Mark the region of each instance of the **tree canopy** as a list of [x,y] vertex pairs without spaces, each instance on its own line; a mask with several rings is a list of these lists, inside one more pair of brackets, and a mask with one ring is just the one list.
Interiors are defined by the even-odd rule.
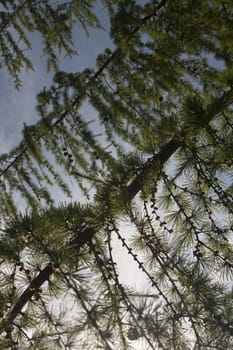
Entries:
[[[54,72],[53,83],[38,93],[36,110],[38,115],[38,122],[23,127],[21,142],[7,153],[0,155],[1,216],[0,269],[0,349],[133,349],[188,350],[232,349],[233,342],[232,283],[233,261],[232,239],[233,223],[233,187],[232,183],[233,147],[233,91],[232,46],[233,1],[174,0],[148,1],[119,0],[85,1],[13,1],[4,0],[0,6],[0,38],[1,68],[7,69],[19,89],[22,69],[33,69],[33,63],[24,51],[33,47],[30,39],[33,32],[41,38],[43,51],[47,56],[48,68]],[[110,44],[96,59],[96,69],[87,67],[84,71],[65,72],[59,64],[59,52],[72,56],[77,53],[72,44],[75,31],[101,30],[104,25],[98,18],[95,6],[102,6],[108,15]],[[119,245],[134,263],[136,271],[141,271],[148,283],[147,291],[138,291],[122,279],[116,256]],[[54,200],[54,193],[58,188],[64,192],[64,203],[58,205]],[[73,198],[70,177],[80,193],[80,199]],[[94,121],[86,117],[83,106],[93,109]],[[23,198],[25,205],[24,209],[17,207],[17,198]]]

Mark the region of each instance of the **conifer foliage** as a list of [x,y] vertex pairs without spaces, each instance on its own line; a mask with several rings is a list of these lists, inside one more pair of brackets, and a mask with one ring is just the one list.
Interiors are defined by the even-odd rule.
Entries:
[[[30,48],[30,34],[34,31],[41,35],[44,51],[48,56],[48,67],[55,69],[53,83],[37,95],[38,122],[23,128],[21,142],[9,152],[0,156],[1,216],[0,257],[0,349],[68,349],[91,349],[230,350],[233,346],[233,306],[232,287],[233,265],[233,187],[232,182],[233,170],[233,88],[232,47],[233,4],[231,0],[163,0],[157,1],[107,0],[99,2],[89,1],[6,1],[1,1],[1,27],[0,46],[2,62],[18,85],[22,67],[31,68],[33,63],[24,55],[20,42]],[[72,73],[61,70],[56,56],[58,48],[73,56],[72,34],[79,22],[84,30],[102,28],[97,16],[96,6],[102,6],[108,14],[112,44],[96,58],[96,68]],[[144,291],[139,291],[122,279],[122,269],[118,265],[116,251],[121,246],[135,266],[135,281],[139,270],[149,287]],[[58,205],[54,203],[54,187],[62,190],[67,201]],[[82,108],[83,104],[94,110],[96,117],[94,121],[87,119]],[[80,193],[80,201],[73,200],[70,177]],[[25,201],[26,211],[16,207],[19,196]],[[129,232],[123,227],[122,222],[126,222]]]

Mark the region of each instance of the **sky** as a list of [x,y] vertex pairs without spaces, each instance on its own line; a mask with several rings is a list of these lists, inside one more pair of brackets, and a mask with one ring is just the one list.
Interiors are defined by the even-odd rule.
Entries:
[[[21,141],[21,133],[24,123],[28,125],[35,123],[39,119],[35,109],[36,101],[36,95],[42,90],[44,86],[50,86],[53,78],[53,74],[46,71],[46,64],[45,59],[41,54],[41,46],[38,34],[30,34],[30,38],[33,45],[33,50],[28,54],[34,65],[35,71],[23,71],[20,76],[22,83],[22,87],[19,91],[15,90],[13,80],[9,75],[7,71],[3,69],[0,70],[0,104],[1,108],[0,113],[0,121],[1,125],[0,132],[0,137],[1,153],[7,152]],[[113,46],[110,40],[108,32],[108,24],[106,16],[106,11],[101,4],[96,7],[96,14],[100,19],[106,30],[90,30],[89,37],[77,27],[74,34],[74,39],[75,47],[78,52],[78,56],[71,59],[67,58],[61,57],[61,69],[68,72],[76,72],[81,71],[86,68],[94,68],[96,58],[105,48]],[[121,243],[115,237],[114,242],[114,250],[115,258],[120,274],[120,280],[142,292],[148,290],[149,284],[143,272],[135,266],[135,262],[122,247]],[[134,229],[129,222],[121,222],[121,235],[128,239],[133,235]],[[83,107],[84,114],[88,120],[95,118],[95,111],[85,104]],[[60,191],[54,190],[54,197],[57,203],[64,200]],[[132,345],[135,350],[144,350],[140,340]],[[74,183],[74,200],[80,197],[80,193]],[[20,199],[18,202],[21,205]]]
[[[23,71],[20,76],[22,82],[22,86],[20,90],[15,90],[13,80],[5,69],[0,69],[0,104],[1,108],[0,113],[0,121],[1,125],[0,132],[0,138],[1,152],[4,153],[9,151],[21,141],[21,134],[24,123],[28,125],[35,123],[38,119],[35,108],[36,102],[36,95],[42,90],[44,86],[49,86],[52,82],[53,74],[46,71],[45,59],[41,54],[41,48],[39,36],[36,34],[29,34],[33,49],[28,54],[34,65],[34,71]],[[108,32],[108,23],[106,19],[106,11],[101,5],[96,9],[97,13],[107,30],[90,30],[90,35],[88,36],[81,30],[78,27],[75,32],[75,46],[78,52],[78,56],[71,59],[61,57],[61,69],[74,72],[81,71],[85,68],[95,67],[95,60],[98,54],[108,47],[112,47]],[[127,252],[121,247],[121,243],[115,239],[115,258],[118,264],[120,272],[120,279],[129,285],[143,292],[148,288],[148,284],[142,272],[135,266],[135,262],[129,258]],[[122,233],[127,239],[133,232],[133,227],[128,223],[122,223],[121,228]],[[87,118],[95,116],[95,113],[89,106],[85,105],[84,108]],[[64,200],[59,192],[53,195],[57,202]],[[135,344],[135,350],[139,349]],[[140,350],[142,349],[140,344]]]

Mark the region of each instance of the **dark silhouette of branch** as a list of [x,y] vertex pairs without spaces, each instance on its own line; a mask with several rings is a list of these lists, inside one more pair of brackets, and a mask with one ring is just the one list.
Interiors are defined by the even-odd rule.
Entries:
[[165,145],[161,148],[160,152],[159,152],[147,161],[145,165],[139,175],[127,186],[126,190],[129,195],[130,201],[133,199],[142,188],[145,179],[147,175],[151,170],[155,168],[157,164],[162,165],[176,152],[181,145],[181,141],[180,141],[176,139],[172,139]]
[[4,31],[12,20],[14,19],[25,6],[27,4],[28,0],[25,0],[21,5],[16,8],[15,12],[14,12],[11,14],[9,14],[7,20],[3,23],[2,24],[0,27],[0,35],[4,34]]
[[26,304],[32,297],[35,293],[42,285],[45,281],[49,279],[50,275],[53,273],[54,269],[51,263],[50,263],[42,270],[41,270],[39,274],[32,280],[30,284],[18,299],[16,303],[11,310],[8,315],[4,323],[6,324],[6,328],[10,326]]

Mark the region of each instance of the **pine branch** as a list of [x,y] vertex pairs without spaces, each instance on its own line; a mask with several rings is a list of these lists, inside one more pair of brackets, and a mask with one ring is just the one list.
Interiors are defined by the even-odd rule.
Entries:
[[[87,81],[86,87],[87,87],[93,83],[102,73],[109,65],[121,51],[121,49],[117,48],[112,54],[102,65],[90,79],[88,83]],[[27,147],[23,147],[19,154],[15,156],[15,157],[9,164],[6,168],[1,171],[0,176],[4,175],[10,168],[16,164],[18,160],[22,158],[26,153],[28,149]],[[140,29],[143,25],[155,15],[155,11],[153,13],[144,17],[141,21],[140,25],[136,26],[132,31],[128,38],[129,41]],[[65,110],[60,117],[54,123],[52,127],[54,127],[61,123],[66,117],[69,113],[69,110]],[[71,105],[73,107],[75,107],[78,103],[82,97],[82,95],[78,95],[73,101]],[[168,0],[163,0],[157,7],[157,12],[166,4]],[[39,135],[37,142],[38,141],[44,136],[43,134]]]
[[[92,82],[96,80],[109,65],[121,51],[121,49],[117,48],[112,54],[102,65],[90,79],[86,86],[87,87],[92,84]],[[20,151],[20,152],[11,162],[6,168],[1,171],[0,176],[4,175],[18,160],[22,158],[29,148],[25,147]],[[154,12],[152,14],[144,17],[139,25],[133,29],[128,39],[129,39],[135,35],[145,23],[149,20],[155,15]],[[61,123],[64,119],[69,113],[69,110],[65,110],[60,117],[54,123],[52,127],[54,127]],[[82,95],[78,95],[73,101],[71,105],[73,107],[75,107],[78,103],[82,97]],[[165,5],[168,0],[164,0],[158,5],[157,10],[158,11]],[[38,141],[45,135],[43,134],[39,135],[37,142]]]
[[17,163],[19,159],[21,159],[24,154],[26,153],[27,149],[27,147],[23,147],[19,154],[16,156],[14,158],[4,170],[3,168],[3,170],[0,174],[0,176],[4,175],[5,173]]
[[51,274],[53,273],[54,269],[51,263],[50,263],[42,270],[41,270],[39,274],[32,280],[30,284],[22,294],[19,298],[16,303],[13,307],[4,321],[4,325],[5,329],[6,329],[10,328],[13,322],[18,315],[26,304],[32,297],[35,293],[40,288],[44,282],[48,280]]
[[140,174],[127,186],[126,190],[129,195],[130,201],[133,199],[142,188],[144,184],[144,181],[148,173],[158,165],[161,166],[176,152],[181,145],[182,144],[180,140],[173,138],[175,139],[170,140],[167,144],[163,146],[159,152],[150,159],[147,161]]
[[9,14],[8,18],[5,23],[4,22],[0,28],[0,35],[4,34],[4,30],[6,29],[10,22],[11,21],[15,18],[26,5],[30,0],[25,0],[21,5],[16,8],[15,12],[14,12],[11,14]]
[[[152,172],[155,167],[159,164],[160,169],[170,157],[182,146],[182,142],[177,138],[172,138],[167,144],[162,147],[160,151],[149,160],[145,164],[142,170],[138,176],[124,189],[129,195],[129,202],[142,190],[144,185],[144,181],[148,174]],[[21,311],[24,306],[30,299],[38,288],[45,282],[54,271],[51,263],[49,263],[38,275],[32,282],[30,286],[25,290],[13,308],[10,312],[5,323],[9,325],[13,322],[16,317]],[[233,99],[233,90],[224,94],[218,99],[213,102],[214,103],[209,104],[208,109],[210,112],[206,120],[206,124],[207,124],[222,111],[221,103],[224,103],[225,107],[232,103]],[[92,227],[88,227],[82,232],[70,243],[74,245],[76,252],[79,252],[80,248],[90,242],[96,233],[96,229]],[[215,109],[212,107],[216,107]]]

